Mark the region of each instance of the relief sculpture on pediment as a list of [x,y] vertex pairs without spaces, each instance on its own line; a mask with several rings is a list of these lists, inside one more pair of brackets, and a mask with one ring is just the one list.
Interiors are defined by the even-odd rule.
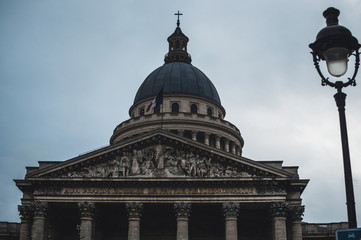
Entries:
[[189,150],[182,150],[171,147],[158,144],[154,146],[139,150],[134,148],[132,151],[122,153],[109,161],[91,166],[87,166],[80,169],[63,174],[62,177],[92,177],[113,178],[136,177],[194,177],[198,178],[215,177],[250,177],[255,175],[248,172],[239,165],[230,161],[222,161],[218,159],[200,155]]

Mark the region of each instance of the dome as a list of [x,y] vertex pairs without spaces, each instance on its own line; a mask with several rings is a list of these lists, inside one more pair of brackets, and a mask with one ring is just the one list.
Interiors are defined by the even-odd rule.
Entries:
[[190,63],[179,61],[175,61],[166,63],[152,72],[144,81],[139,88],[134,99],[134,104],[144,99],[155,96],[157,95],[162,87],[164,95],[171,94],[180,94],[191,95],[199,97],[203,97],[221,105],[221,102],[217,91],[213,84],[204,73]]

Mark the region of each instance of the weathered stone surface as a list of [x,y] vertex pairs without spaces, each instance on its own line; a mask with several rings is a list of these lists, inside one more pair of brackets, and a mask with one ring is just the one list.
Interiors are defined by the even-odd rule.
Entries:
[[156,145],[147,148],[125,152],[106,162],[90,166],[84,166],[83,168],[74,170],[61,175],[59,177],[93,177],[112,178],[135,177],[195,177],[199,178],[216,177],[250,177],[259,175],[259,173],[252,172],[240,164],[233,162],[205,156],[185,149],[183,150],[164,145]]

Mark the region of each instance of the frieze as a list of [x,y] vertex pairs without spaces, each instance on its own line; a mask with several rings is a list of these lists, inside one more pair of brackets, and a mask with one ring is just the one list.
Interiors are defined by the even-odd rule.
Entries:
[[137,177],[193,177],[197,178],[218,177],[251,177],[261,175],[254,168],[250,168],[238,163],[207,156],[188,150],[181,150],[171,147],[158,144],[150,147],[139,150],[135,149],[123,152],[108,160],[106,162],[75,168],[64,173],[58,174],[58,177],[74,178],[79,177],[94,178],[114,178]]
[[87,194],[91,194],[98,195],[96,194],[106,195],[119,194],[117,195],[140,194],[149,195],[156,194],[160,195],[165,194],[170,194],[174,195],[181,194],[213,194],[255,194],[257,193],[255,188],[251,187],[215,188],[203,188],[199,187],[183,188],[109,188],[111,187],[105,188],[98,188],[94,187],[84,188],[80,187],[78,188],[68,187],[64,187],[61,191],[62,196],[64,194],[71,195],[73,194],[78,195]]

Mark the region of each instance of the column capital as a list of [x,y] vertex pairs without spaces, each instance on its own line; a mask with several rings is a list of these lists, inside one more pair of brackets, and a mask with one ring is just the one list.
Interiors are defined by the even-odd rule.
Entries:
[[226,202],[222,204],[222,206],[225,218],[237,218],[239,213],[240,203],[236,202]]
[[47,202],[42,202],[38,201],[33,204],[34,213],[34,217],[45,217],[47,214],[48,206]]
[[180,202],[178,203],[174,203],[174,209],[176,213],[176,217],[179,218],[184,218],[188,219],[190,215],[191,211],[191,204],[189,203]]
[[142,215],[143,207],[143,203],[139,202],[129,202],[125,204],[126,210],[128,211],[128,215],[129,219],[140,219]]
[[303,218],[305,207],[303,206],[289,206],[289,215],[292,220],[300,220],[300,222]]
[[272,215],[274,218],[281,217],[286,217],[287,215],[288,208],[288,204],[284,202],[275,202],[271,204],[271,209]]
[[95,208],[95,203],[91,202],[79,202],[78,205],[81,217],[87,217],[92,218],[94,216]]
[[31,220],[34,214],[34,206],[30,205],[18,205],[18,209],[20,217],[22,221],[27,221]]

